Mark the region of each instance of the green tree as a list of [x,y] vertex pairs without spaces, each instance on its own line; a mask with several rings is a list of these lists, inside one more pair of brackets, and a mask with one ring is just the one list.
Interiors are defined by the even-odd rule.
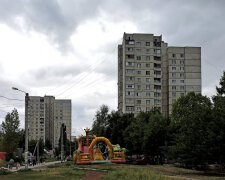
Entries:
[[144,153],[150,156],[155,157],[155,156],[160,157],[160,160],[162,160],[163,155],[164,157],[164,151],[163,153],[164,148],[166,145],[167,138],[168,124],[168,119],[164,117],[163,116],[160,112],[153,109],[152,111],[146,113],[148,116],[148,122],[146,122],[146,124],[144,132],[143,147]]
[[220,80],[220,87],[216,87],[217,93],[217,95],[212,97],[214,105],[213,108],[213,120],[210,126],[212,133],[210,134],[211,142],[211,146],[209,150],[210,150],[213,163],[214,162],[216,162],[224,165],[225,163],[225,153],[224,155],[225,149],[225,130],[224,132],[225,126],[225,80],[225,72],[224,70],[223,75]]
[[219,96],[224,96],[225,94],[225,72],[224,70],[223,75],[221,78],[219,83],[220,87],[216,87],[218,97]]
[[5,151],[6,152],[9,154],[13,154],[13,152],[15,152],[18,146],[18,140],[19,124],[20,124],[19,117],[18,113],[16,109],[13,109],[11,113],[7,113],[6,117],[4,122],[2,122],[2,127],[4,132],[3,135],[3,142],[2,144]]
[[107,136],[106,131],[107,128],[109,124],[108,122],[109,118],[109,107],[105,105],[102,105],[100,108],[100,110],[96,112],[93,124],[92,125],[92,133],[96,135],[97,136]]
[[45,147],[47,150],[51,150],[52,149],[52,145],[49,139],[46,139],[45,143]]
[[[29,144],[29,153],[30,151],[33,155],[34,153],[34,156],[37,156],[37,146],[36,148],[38,140],[30,140],[28,144]],[[42,139],[40,139],[39,142],[39,156],[42,156],[44,153],[44,143]]]
[[211,112],[212,105],[210,101],[207,97],[191,92],[186,95],[181,97],[173,104],[171,118],[171,127],[174,133],[174,144],[170,148],[170,152],[175,159],[180,159],[184,162],[186,166],[198,166],[196,165],[207,163],[209,154],[208,149],[210,146],[209,136],[211,132],[209,127],[212,119]]

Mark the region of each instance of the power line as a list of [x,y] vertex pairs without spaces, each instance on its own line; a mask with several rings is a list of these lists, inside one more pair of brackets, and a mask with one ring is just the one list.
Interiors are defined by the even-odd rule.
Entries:
[[21,101],[25,101],[23,100],[10,98],[3,96],[0,95],[0,97],[4,98],[8,100],[12,100]]
[[105,58],[103,60],[96,64],[95,62],[95,66],[96,65],[92,70],[85,73],[84,72],[84,76],[79,79],[78,82],[74,81],[77,83],[73,83],[72,86],[69,87],[60,93],[54,96],[59,96],[63,94],[69,90],[70,89],[78,86],[79,84],[80,83],[85,79],[90,76],[93,71],[101,64],[107,59],[105,57],[109,55],[106,55],[102,58]]

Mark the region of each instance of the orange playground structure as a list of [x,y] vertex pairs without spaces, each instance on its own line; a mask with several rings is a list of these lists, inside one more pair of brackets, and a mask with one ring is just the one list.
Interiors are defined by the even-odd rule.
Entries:
[[125,148],[121,149],[117,147],[120,145],[112,145],[110,141],[107,138],[103,137],[97,137],[94,135],[89,137],[89,131],[90,131],[87,127],[85,130],[86,134],[86,138],[85,139],[82,135],[77,139],[79,144],[79,145],[78,149],[74,151],[73,156],[73,158],[77,165],[86,164],[110,163],[126,163],[125,159],[126,157],[125,152]]

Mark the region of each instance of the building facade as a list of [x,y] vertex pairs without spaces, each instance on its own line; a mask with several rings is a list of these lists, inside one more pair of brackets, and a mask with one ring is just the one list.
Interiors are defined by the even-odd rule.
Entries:
[[201,92],[201,49],[198,47],[168,47],[168,44],[162,41],[162,36],[155,36],[152,34],[128,34],[124,33],[122,45],[118,45],[118,109],[120,112],[127,113],[132,112],[136,114],[141,111],[149,111],[151,108],[156,107],[160,109],[164,115],[168,115],[171,112],[172,104],[176,99],[190,91]]
[[28,109],[28,128],[29,140],[34,140],[43,139],[44,141],[49,140],[53,147],[53,148],[58,146],[58,142],[60,137],[60,128],[62,123],[65,123],[67,132],[68,140],[71,135],[71,100],[58,100],[54,98],[56,97],[50,96],[46,96],[42,97],[38,96],[29,96]]

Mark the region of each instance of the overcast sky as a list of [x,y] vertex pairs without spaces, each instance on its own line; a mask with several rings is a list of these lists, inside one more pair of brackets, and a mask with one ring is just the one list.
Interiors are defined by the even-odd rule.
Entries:
[[[225,66],[225,0],[219,0],[148,0],[139,1],[135,0],[30,0],[0,0],[0,96],[24,100],[24,94],[20,92],[11,90],[12,86],[18,87],[33,96],[53,95],[57,98],[65,98],[72,99],[72,135],[80,135],[85,127],[91,127],[96,110],[103,104],[109,105],[111,110],[116,110],[117,106],[117,45],[122,42],[123,33],[149,33],[163,36],[163,40],[171,46],[200,46],[202,51],[202,91],[203,95],[211,96],[215,94],[215,87],[218,83]],[[24,101],[12,101],[0,97],[0,122],[4,119],[5,115],[15,107],[19,110],[21,127],[24,127]]]

